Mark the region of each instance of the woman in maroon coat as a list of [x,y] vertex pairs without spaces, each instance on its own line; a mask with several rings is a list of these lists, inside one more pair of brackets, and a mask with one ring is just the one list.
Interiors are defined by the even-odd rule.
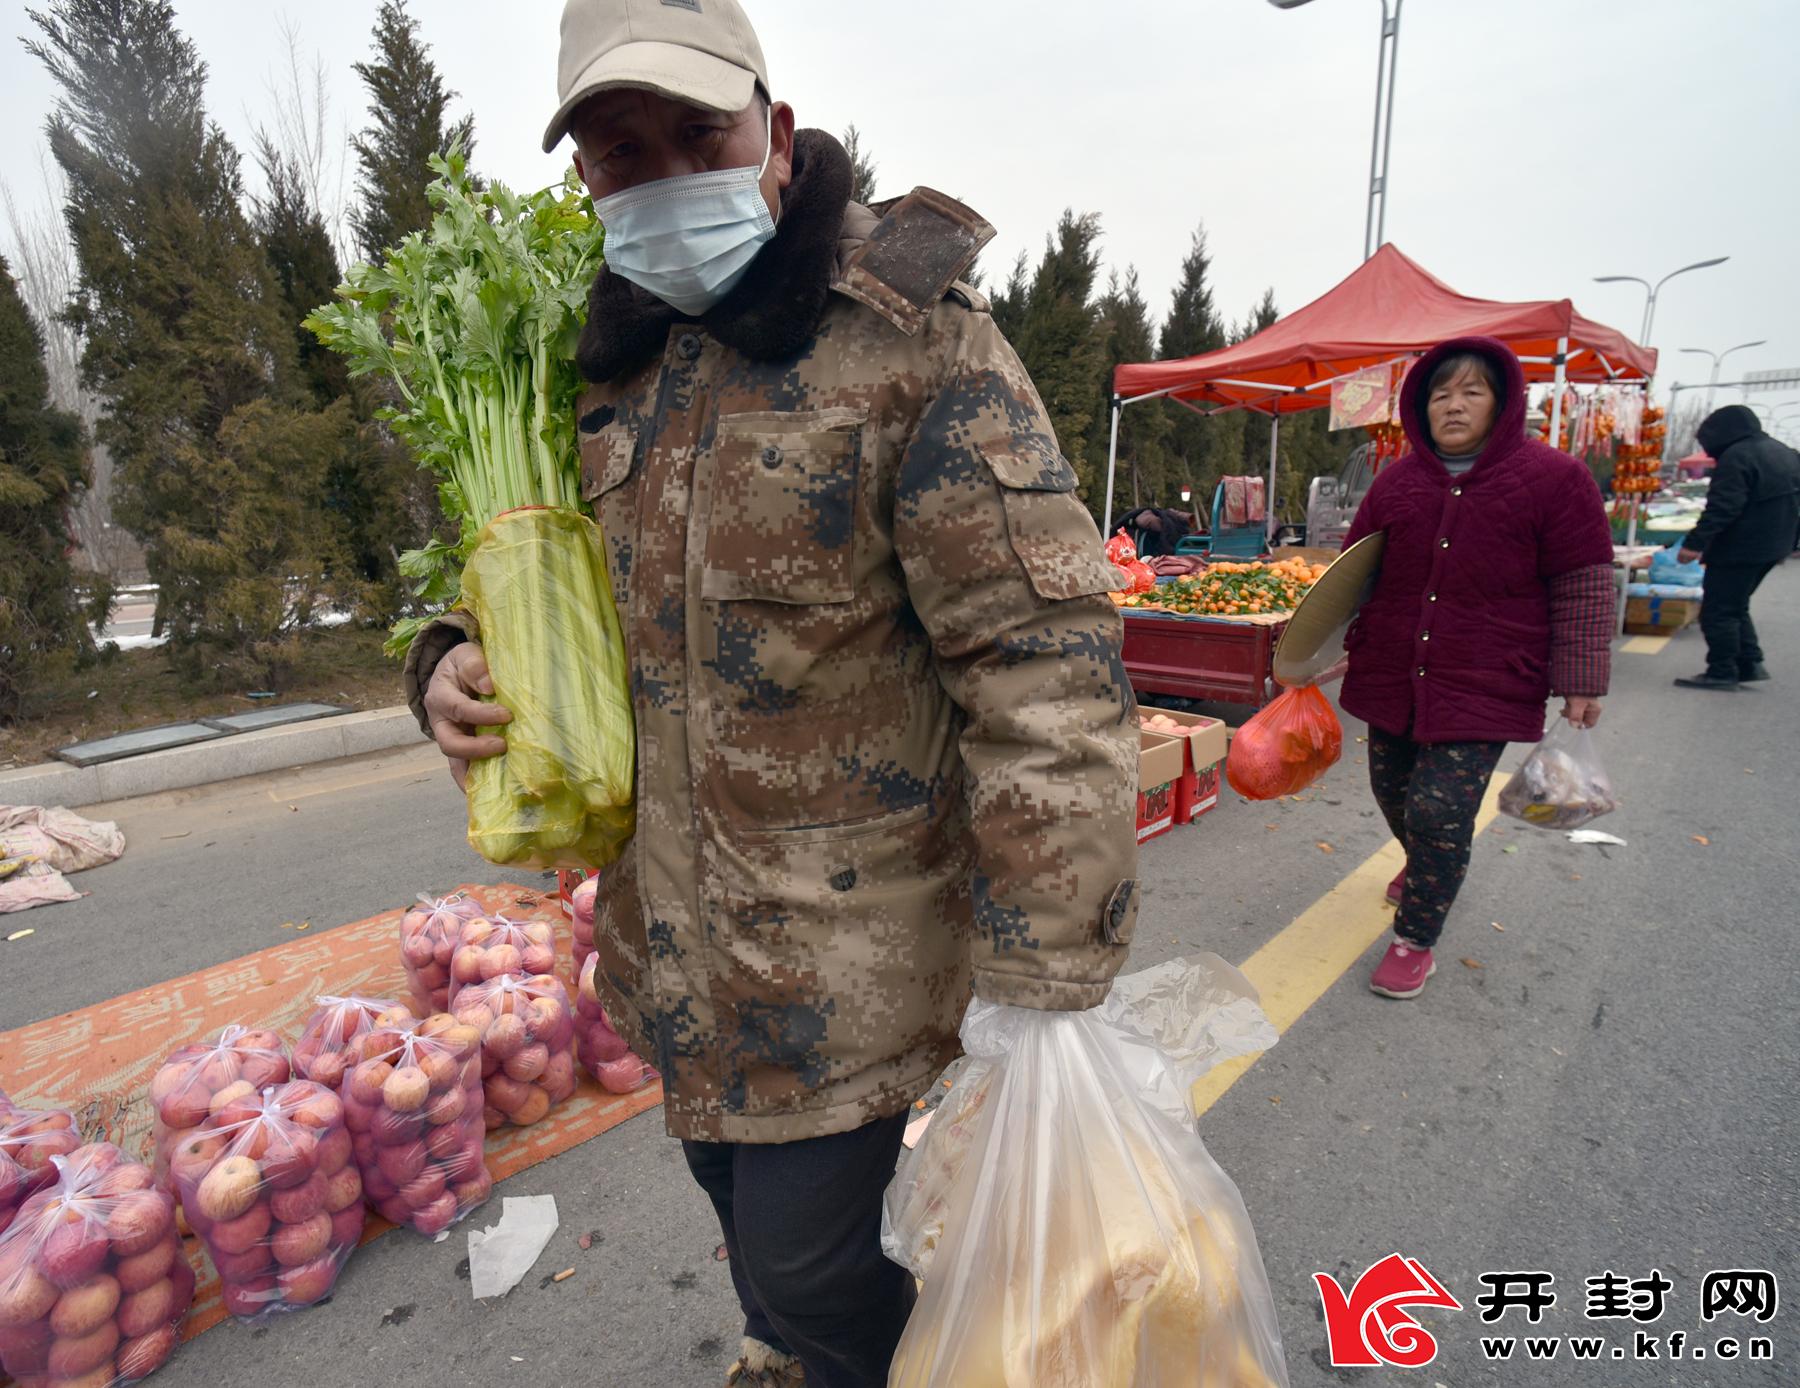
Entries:
[[1446,341],[1415,363],[1402,388],[1401,413],[1411,450],[1374,481],[1345,543],[1382,530],[1387,536],[1380,578],[1348,634],[1349,667],[1341,695],[1344,709],[1369,724],[1371,782],[1381,810],[1408,853],[1406,867],[1388,890],[1398,905],[1394,939],[1370,981],[1374,991],[1395,998],[1416,997],[1435,968],[1432,950],[1466,874],[1478,806],[1507,741],[1537,742],[1545,732],[1545,700],[1554,692],[1565,699],[1561,715],[1577,726],[1594,727],[1608,686],[1614,599],[1610,529],[1598,488],[1581,462],[1525,436],[1526,388],[1518,358],[1497,340],[1477,337]]

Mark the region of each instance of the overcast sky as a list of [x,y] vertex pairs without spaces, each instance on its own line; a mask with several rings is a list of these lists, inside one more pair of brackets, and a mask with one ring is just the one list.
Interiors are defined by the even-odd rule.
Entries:
[[[927,183],[966,200],[999,228],[983,263],[992,279],[1023,249],[1035,257],[1062,208],[1102,214],[1108,265],[1136,264],[1153,311],[1161,316],[1195,223],[1206,223],[1224,312],[1241,319],[1268,285],[1286,311],[1324,293],[1361,259],[1379,0],[1322,0],[1286,13],[1260,0],[863,0],[745,0],[763,43],[776,96],[794,104],[802,125],[861,128],[886,195]],[[1661,380],[1705,380],[1709,363],[1673,350],[1768,340],[1731,358],[1726,370],[1800,366],[1800,271],[1797,267],[1800,5],[1791,0],[1412,0],[1403,11],[1387,238],[1462,292],[1494,298],[1573,298],[1580,310],[1636,336],[1644,304],[1638,286],[1592,284],[1594,275],[1633,274],[1653,280],[1690,261],[1729,254],[1729,263],[1672,281],[1659,303],[1653,343],[1665,352]],[[523,187],[558,178],[567,156],[539,154],[539,133],[553,106],[559,0],[414,0],[413,8],[462,109],[475,113],[480,170]],[[304,54],[327,64],[337,127],[362,121],[362,94],[349,65],[365,55],[377,0],[176,0],[179,22],[210,66],[209,111],[242,146],[270,109],[269,87],[285,60],[281,23],[297,26]],[[0,102],[12,137],[0,145],[0,175],[23,204],[41,202],[42,123],[53,93],[39,65],[12,39],[0,46]],[[10,35],[29,30],[22,6],[8,6]]]

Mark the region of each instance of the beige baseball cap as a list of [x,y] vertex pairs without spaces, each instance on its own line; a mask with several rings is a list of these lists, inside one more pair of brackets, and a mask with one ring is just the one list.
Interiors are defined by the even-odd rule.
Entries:
[[558,73],[560,104],[545,133],[542,149],[550,153],[567,132],[576,106],[599,91],[619,87],[643,89],[708,110],[733,113],[749,105],[757,83],[768,91],[767,69],[759,41],[738,0],[567,0],[562,17]]

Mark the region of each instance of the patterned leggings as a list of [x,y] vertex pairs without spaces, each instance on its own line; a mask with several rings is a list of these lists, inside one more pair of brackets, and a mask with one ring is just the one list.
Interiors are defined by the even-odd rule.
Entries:
[[1502,742],[1421,743],[1371,727],[1369,737],[1371,786],[1380,809],[1407,854],[1405,888],[1394,926],[1397,936],[1427,949],[1436,942],[1467,873],[1477,813],[1486,789],[1506,744]]

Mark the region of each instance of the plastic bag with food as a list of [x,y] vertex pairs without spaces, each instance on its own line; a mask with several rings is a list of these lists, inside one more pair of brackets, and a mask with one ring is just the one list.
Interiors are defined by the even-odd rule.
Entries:
[[659,1079],[659,1073],[635,1054],[612,1026],[597,995],[594,978],[599,956],[590,953],[582,967],[575,1003],[575,1048],[580,1065],[609,1093],[620,1094],[633,1092]]
[[390,999],[320,995],[315,1000],[315,1010],[308,1016],[293,1052],[293,1067],[300,1077],[337,1090],[349,1065],[351,1043],[376,1027],[409,1024],[417,1018],[406,1004]]
[[60,1109],[31,1110],[16,1106],[0,1092],[0,1233],[4,1232],[28,1197],[54,1183],[57,1173],[51,1158],[68,1155],[83,1144],[73,1113]]
[[539,1121],[576,1090],[574,1015],[563,983],[555,977],[504,974],[466,986],[459,992],[453,1011],[456,1021],[474,1029],[480,1038],[482,1083],[485,1100],[484,1119],[488,1131],[505,1125],[528,1126]]
[[480,902],[461,892],[439,899],[422,892],[403,916],[400,928],[400,950],[414,1012],[422,1016],[447,1010],[453,953],[459,942],[463,924],[486,913]]
[[139,1381],[163,1365],[176,1349],[179,1328],[192,1303],[196,1280],[175,1228],[173,1199],[155,1186],[154,1173],[110,1144],[96,1143],[50,1158],[54,1181],[25,1201],[12,1225],[0,1237],[0,1368],[22,1385],[81,1384],[102,1388]]
[[1269,800],[1293,794],[1316,780],[1338,761],[1341,754],[1342,728],[1326,696],[1314,684],[1286,690],[1249,720],[1233,737],[1227,756],[1227,777],[1233,789],[1250,800]]
[[448,1000],[452,1008],[463,987],[505,974],[549,975],[555,972],[556,961],[554,924],[541,920],[516,921],[497,914],[472,917],[463,923],[452,958]]
[[635,828],[635,737],[627,658],[598,528],[590,518],[566,509],[538,506],[506,511],[486,525],[462,573],[463,602],[478,621],[497,700],[514,715],[502,731],[507,753],[471,762],[467,780],[468,834],[470,845],[494,864],[536,868],[603,867],[613,862]]
[[[226,1104],[259,1093],[268,1086],[286,1083],[291,1077],[291,1063],[285,1043],[276,1031],[231,1024],[201,1041],[184,1045],[172,1051],[153,1077],[148,1091],[152,1107],[152,1166],[161,1184],[173,1196],[179,1195],[170,1171],[171,1154]],[[184,1224],[187,1212],[178,1212]]]
[[342,1267],[361,1240],[365,1218],[364,1191],[340,1097],[316,1082],[297,1080],[228,1102],[173,1153],[172,1165],[187,1221],[205,1245],[219,1276],[224,1307],[234,1316],[251,1321],[312,1305],[329,1295]]
[[1498,803],[1503,814],[1538,827],[1560,830],[1576,829],[1618,808],[1613,786],[1598,757],[1593,732],[1559,719],[1501,791]]
[[1063,1014],[972,1001],[961,1031],[968,1058],[917,1148],[907,1155],[887,1193],[883,1248],[925,1282],[890,1369],[889,1388],[1188,1388],[1197,1383],[1270,1388],[1288,1383],[1272,1297],[1247,1213],[1236,1188],[1209,1156],[1193,1124],[1187,1093],[1195,1077],[1221,1058],[1260,1048],[1274,1038],[1245,983],[1222,960],[1178,960],[1149,983],[1120,983],[1107,1006]]
[[477,1032],[442,1012],[418,1022],[406,1021],[374,1028],[352,1043],[341,1093],[352,1148],[369,1202],[389,1221],[433,1238],[485,1201],[493,1184],[485,1165],[483,1107]]

